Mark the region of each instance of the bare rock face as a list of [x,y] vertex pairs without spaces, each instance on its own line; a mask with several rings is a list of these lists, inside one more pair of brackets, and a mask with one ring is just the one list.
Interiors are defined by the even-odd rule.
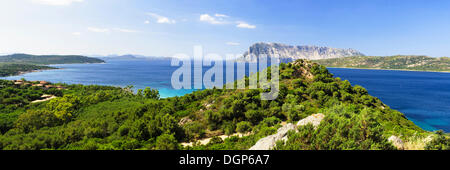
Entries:
[[257,61],[257,57],[262,55],[266,55],[270,57],[278,54],[282,62],[289,62],[294,61],[298,59],[302,59],[315,60],[320,59],[339,58],[353,56],[365,56],[358,51],[351,49],[342,49],[326,47],[308,46],[295,46],[287,45],[279,43],[257,43],[252,45],[249,49],[239,61],[244,61],[253,62]]
[[402,150],[405,148],[404,143],[399,137],[392,135],[394,136],[389,137],[388,140],[390,142],[394,145],[397,149]]
[[270,150],[274,148],[276,144],[277,141],[282,140],[284,141],[287,140],[287,133],[291,130],[297,130],[297,127],[306,125],[310,123],[315,127],[319,126],[319,125],[322,120],[326,116],[320,113],[319,114],[315,114],[301,120],[295,125],[291,123],[285,125],[277,130],[277,133],[266,137],[261,139],[253,146],[248,150]]
[[289,123],[278,129],[277,133],[266,137],[261,139],[253,146],[248,150],[271,150],[275,146],[277,141],[279,140],[286,139],[285,137],[286,137],[289,130],[295,130],[296,128],[295,124]]

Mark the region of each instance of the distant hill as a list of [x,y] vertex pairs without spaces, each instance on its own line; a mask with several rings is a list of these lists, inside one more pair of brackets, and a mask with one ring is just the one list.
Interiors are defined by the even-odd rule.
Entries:
[[294,61],[298,59],[304,59],[315,60],[320,59],[339,58],[351,56],[365,56],[361,52],[351,49],[342,49],[326,47],[308,46],[297,46],[287,45],[279,43],[266,43],[260,42],[262,43],[257,43],[251,46],[248,51],[244,54],[243,58],[239,59],[241,61],[256,61],[256,59],[251,57],[250,53],[255,56],[259,56],[265,53],[268,57],[275,55],[273,54],[278,54],[282,62],[287,62]]
[[157,60],[168,59],[172,59],[168,57],[153,56],[149,56],[137,55],[131,54],[127,54],[125,55],[114,55],[102,56],[98,56],[97,58],[105,60],[140,60],[144,59],[149,60]]
[[10,55],[0,56],[0,64],[1,62],[6,63],[4,62],[12,63],[33,64],[45,65],[50,64],[65,64],[86,63],[103,63],[104,61],[100,59],[83,56],[77,55],[39,55],[19,54],[14,54]]
[[374,56],[355,56],[351,57],[317,60],[313,61],[328,67],[354,68],[373,69],[385,69],[425,71],[441,71],[450,72],[450,58],[446,57],[437,58],[425,56],[390,56],[386,57]]

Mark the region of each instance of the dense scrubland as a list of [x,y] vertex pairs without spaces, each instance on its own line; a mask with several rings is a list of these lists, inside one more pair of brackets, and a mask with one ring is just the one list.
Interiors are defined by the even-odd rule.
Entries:
[[[248,149],[260,139],[276,132],[282,123],[294,122],[313,114],[322,113],[326,117],[316,129],[311,125],[299,127],[297,132],[291,131],[287,140],[278,142],[275,149],[286,150],[306,149],[310,150],[371,149],[398,149],[387,139],[394,134],[411,145],[410,149],[449,149],[449,136],[440,131],[435,133],[422,130],[398,111],[391,109],[377,98],[369,95],[366,89],[360,86],[352,86],[350,82],[334,78],[325,67],[305,60],[299,60],[287,64],[280,64],[280,83],[278,99],[270,101],[261,100],[261,93],[272,89],[208,89],[194,92],[185,96],[160,99],[158,91],[148,88],[133,93],[130,86],[125,88],[92,85],[88,86],[60,84],[67,88],[62,90],[28,86],[16,86],[12,81],[0,80],[0,149],[9,150],[36,150],[41,149],[80,150],[117,150],[154,149],[163,150],[182,149],[199,150]],[[51,94],[58,97],[49,101],[36,103],[31,102],[40,99],[43,94]],[[237,133],[247,134],[241,137],[233,136],[223,140],[219,135],[231,135]],[[205,146],[195,142],[204,138],[212,138]],[[181,142],[194,142],[194,146],[182,146]],[[248,86],[249,76],[242,80]]]

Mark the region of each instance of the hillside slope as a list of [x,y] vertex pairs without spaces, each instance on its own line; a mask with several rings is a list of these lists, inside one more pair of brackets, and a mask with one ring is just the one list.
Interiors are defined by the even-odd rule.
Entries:
[[428,71],[441,71],[450,72],[450,58],[446,57],[436,58],[424,56],[391,56],[387,57],[371,56],[355,56],[353,57],[347,57],[343,58],[331,59],[315,60],[314,62],[330,67],[354,68],[373,69],[392,69],[405,70]]

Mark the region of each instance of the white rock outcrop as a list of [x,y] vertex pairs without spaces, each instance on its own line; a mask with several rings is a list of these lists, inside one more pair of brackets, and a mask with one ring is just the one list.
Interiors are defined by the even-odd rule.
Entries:
[[278,129],[277,133],[266,137],[261,139],[253,146],[248,150],[271,150],[275,146],[277,141],[280,140],[281,140],[287,136],[288,131],[293,130],[295,130],[296,126],[294,124],[290,123],[289,123]]
[[297,123],[297,126],[302,126],[306,125],[310,123],[315,127],[317,128],[318,127],[325,116],[324,115],[319,113],[320,114],[315,114],[301,120]]
[[319,113],[320,114],[315,114],[301,120],[295,125],[291,123],[285,125],[278,129],[276,134],[271,135],[261,139],[253,146],[248,150],[270,150],[274,148],[276,144],[277,141],[282,140],[284,141],[287,140],[287,133],[291,130],[297,130],[297,127],[306,125],[310,123],[315,127],[319,126],[321,121],[322,121],[325,116],[324,115]]
[[405,145],[403,141],[398,137],[394,135],[392,135],[392,136],[388,138],[388,141],[392,143],[397,149],[401,150],[405,149]]

